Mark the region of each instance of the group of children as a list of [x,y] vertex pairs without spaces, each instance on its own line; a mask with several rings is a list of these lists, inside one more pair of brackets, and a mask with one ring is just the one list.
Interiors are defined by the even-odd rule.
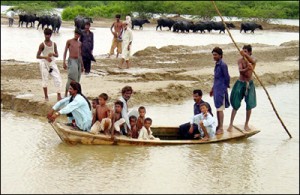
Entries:
[[150,127],[151,127],[152,123],[152,119],[148,117],[145,117],[146,109],[143,105],[138,108],[139,116],[131,115],[130,114],[129,119],[130,127],[127,128],[127,133],[125,130],[126,120],[122,117],[123,102],[119,100],[114,102],[114,108],[111,110],[107,104],[108,96],[106,93],[101,93],[98,98],[94,98],[92,101],[93,115],[92,125],[90,133],[96,134],[103,133],[106,135],[111,135],[112,138],[115,135],[126,135],[131,138],[137,139],[148,140],[158,140],[159,138],[154,137]]

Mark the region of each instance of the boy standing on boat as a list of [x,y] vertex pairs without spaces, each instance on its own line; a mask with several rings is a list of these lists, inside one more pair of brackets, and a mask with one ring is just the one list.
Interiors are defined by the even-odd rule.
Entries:
[[197,124],[199,132],[200,132],[199,134],[195,134],[194,138],[203,138],[200,140],[207,141],[215,135],[216,131],[216,121],[214,117],[208,112],[209,105],[207,103],[203,103],[199,105],[201,112],[201,113],[194,116],[190,123],[191,125],[193,124]]
[[214,81],[213,86],[210,92],[210,96],[213,96],[214,100],[214,103],[217,110],[217,114],[218,124],[216,132],[216,134],[222,134],[223,132],[223,125],[224,115],[223,111],[230,106],[227,88],[231,87],[230,86],[230,76],[229,76],[227,64],[223,61],[223,52],[221,48],[217,47],[215,47],[212,51],[214,61],[216,61],[214,71]]
[[137,126],[137,117],[135,115],[131,115],[129,118],[131,129],[130,133],[129,131],[129,136],[131,136],[133,138],[138,138],[139,134],[139,132]]
[[137,119],[137,129],[140,130],[144,125],[145,116],[146,112],[146,108],[144,106],[140,106],[138,109],[139,115]]
[[[233,126],[233,122],[238,109],[240,108],[242,99],[245,98],[246,106],[246,119],[244,127],[244,130],[248,131],[250,128],[248,123],[250,119],[251,113],[252,108],[256,108],[256,95],[255,86],[252,79],[253,70],[254,70],[256,63],[256,59],[255,59],[251,56],[252,54],[252,46],[250,45],[244,45],[243,48],[244,49],[240,52],[243,57],[238,60],[238,66],[240,75],[238,80],[235,83],[231,92],[230,97],[230,102],[232,106],[232,111],[231,115],[230,124],[227,130],[228,132],[232,131]],[[247,61],[243,58],[246,57]]]

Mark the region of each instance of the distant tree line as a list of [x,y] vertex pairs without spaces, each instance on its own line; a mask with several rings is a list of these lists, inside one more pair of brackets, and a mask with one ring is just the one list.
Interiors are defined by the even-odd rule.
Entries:
[[[167,14],[192,15],[198,18],[211,18],[217,14],[211,1],[1,1],[1,5],[10,5],[15,6],[20,10],[30,12],[39,12],[50,11],[54,8],[64,8],[62,15],[63,20],[73,20],[75,16],[79,15],[97,18],[111,18],[115,16],[115,14],[119,13],[123,16],[135,12],[142,18],[148,18],[155,14],[165,15]],[[240,18],[258,18],[269,19],[273,18],[288,19],[299,19],[299,1],[215,1],[215,2],[223,16],[234,16]]]

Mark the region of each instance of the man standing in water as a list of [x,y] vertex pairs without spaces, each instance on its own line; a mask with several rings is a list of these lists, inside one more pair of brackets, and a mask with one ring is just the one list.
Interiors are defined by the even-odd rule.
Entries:
[[[239,80],[236,81],[231,92],[230,97],[230,102],[233,108],[232,111],[231,115],[230,124],[227,130],[227,131],[231,132],[233,127],[233,122],[238,109],[240,108],[242,99],[245,98],[246,106],[246,119],[245,124],[243,129],[247,131],[250,130],[249,123],[252,108],[256,108],[256,95],[255,86],[252,79],[253,70],[254,70],[256,64],[256,60],[252,56],[251,58],[252,52],[252,46],[250,45],[244,45],[243,48],[244,49],[240,52],[243,57],[238,60],[238,65],[240,76],[239,75]],[[243,58],[246,57],[247,61]]]
[[[68,69],[68,80],[66,84],[65,97],[67,96],[67,93],[69,89],[70,83],[72,81],[80,82],[81,74],[82,71],[83,73],[84,67],[81,54],[81,43],[79,40],[80,35],[81,37],[81,32],[80,30],[76,28],[74,34],[74,38],[68,40],[66,43],[65,49],[63,57],[63,66],[65,70]],[[67,53],[68,49],[69,51],[68,66],[66,63],[66,57]]]
[[214,103],[217,110],[217,113],[218,125],[216,129],[216,134],[222,134],[223,132],[223,125],[224,115],[223,111],[230,106],[227,88],[231,87],[230,86],[230,76],[229,76],[227,64],[222,60],[223,56],[223,52],[221,48],[217,47],[215,47],[212,51],[214,61],[216,61],[216,62],[214,70],[214,81],[213,86],[210,92],[210,96],[213,96],[214,99]]
[[55,58],[53,57],[58,57],[57,46],[55,42],[51,41],[52,31],[51,29],[47,28],[45,28],[44,33],[45,38],[44,42],[39,45],[39,48],[36,57],[37,59],[41,59],[40,64],[40,69],[42,80],[42,85],[44,93],[45,99],[47,101],[49,100],[48,95],[48,88],[47,90],[48,83],[48,79],[49,75],[51,75],[53,79],[54,85],[56,88],[57,96],[57,100],[58,102],[61,98],[61,92],[62,82],[60,72],[55,62]]
[[90,73],[91,67],[91,61],[95,61],[95,59],[92,53],[93,52],[94,42],[94,36],[93,32],[90,31],[90,22],[86,22],[85,24],[85,28],[80,37],[80,40],[82,44],[82,59],[83,61],[85,74],[87,75]]
[[[111,47],[110,51],[108,55],[108,58],[115,53],[114,52],[114,51],[117,46],[117,53],[116,58],[118,58],[118,56],[122,51],[122,44],[121,33],[123,29],[122,22],[120,20],[121,15],[119,14],[118,14],[115,16],[116,20],[112,25],[110,29],[112,34],[113,34],[113,38]],[[114,27],[114,32],[113,30]]]
[[131,49],[132,42],[133,38],[132,31],[128,26],[129,25],[127,21],[126,21],[124,22],[123,23],[123,30],[122,37],[123,41],[122,46],[122,57],[119,68],[122,68],[122,65],[124,64],[124,60],[126,63],[126,67],[129,68],[129,61]]

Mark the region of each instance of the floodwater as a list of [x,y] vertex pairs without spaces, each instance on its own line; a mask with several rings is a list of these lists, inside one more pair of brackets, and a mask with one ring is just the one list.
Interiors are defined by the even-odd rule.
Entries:
[[[159,48],[169,45],[176,45],[197,46],[213,44],[227,44],[232,42],[227,32],[219,34],[218,30],[211,33],[174,33],[166,30],[168,29],[163,27],[163,31],[157,30],[156,32],[155,27],[150,27],[145,24],[143,30],[137,29],[133,31],[133,35],[132,54],[147,47],[152,46]],[[14,59],[19,61],[34,62],[38,62],[36,55],[39,45],[44,39],[43,31],[40,26],[39,30],[33,28],[19,27],[15,24],[14,26],[9,28],[7,25],[1,25],[1,60],[5,60]],[[299,33],[289,32],[276,32],[256,29],[254,34],[250,33],[240,33],[238,29],[230,30],[233,37],[236,42],[250,43],[259,43],[271,45],[277,45],[293,40],[299,40]],[[94,28],[93,25],[91,29],[94,33],[94,49],[93,54],[101,58],[105,56],[109,51],[111,46],[112,36],[109,28]],[[62,27],[59,33],[52,35],[52,40],[57,43],[58,51],[59,55],[58,60],[62,60],[66,41],[74,37],[74,26]]]
[[[294,138],[290,139],[276,116],[266,95],[261,87],[257,87],[258,106],[252,112],[250,123],[262,131],[254,136],[244,140],[203,145],[157,146],[90,146],[82,145],[70,146],[62,143],[45,118],[33,116],[1,109],[1,193],[141,193],[162,193],[231,194],[240,194],[251,193],[262,194],[266,193],[275,194],[299,194],[299,81],[291,84],[283,84],[267,88],[280,117]],[[153,125],[169,125],[176,126],[187,121],[192,114],[193,101],[191,100],[179,105],[146,105],[147,115],[153,119]],[[245,117],[245,104],[243,103],[236,117],[235,124],[243,124]],[[230,109],[225,109],[225,124],[229,124]],[[204,94],[203,99],[213,105],[211,98]]]

